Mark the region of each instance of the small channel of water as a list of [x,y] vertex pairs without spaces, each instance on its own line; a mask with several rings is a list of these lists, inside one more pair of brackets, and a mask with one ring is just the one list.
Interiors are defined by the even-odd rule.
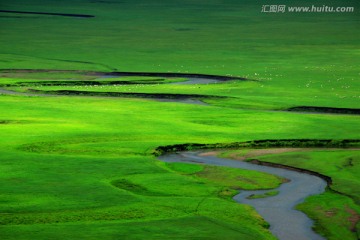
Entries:
[[278,195],[266,198],[252,199],[246,199],[250,194],[261,194],[267,191],[262,190],[258,191],[242,191],[233,198],[236,202],[253,206],[256,210],[270,225],[270,231],[281,240],[322,240],[326,239],[312,231],[313,221],[307,217],[304,213],[294,209],[296,205],[304,201],[306,197],[324,192],[327,184],[324,180],[316,176],[284,169],[257,165],[241,161],[220,158],[212,156],[201,156],[198,150],[193,152],[186,152],[167,154],[159,157],[160,160],[168,162],[178,162],[197,163],[236,168],[259,171],[268,173],[283,177],[291,181],[281,184],[277,189],[269,190],[268,191],[279,191]]

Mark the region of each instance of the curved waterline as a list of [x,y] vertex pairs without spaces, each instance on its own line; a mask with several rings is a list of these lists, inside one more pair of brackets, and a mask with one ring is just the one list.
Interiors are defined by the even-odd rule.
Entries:
[[154,77],[175,78],[186,78],[192,81],[199,79],[197,80],[201,80],[196,83],[200,84],[204,83],[208,83],[208,81],[219,82],[223,82],[233,80],[251,81],[255,81],[257,80],[253,80],[242,77],[229,76],[217,75],[206,74],[188,73],[174,73],[168,72],[170,73],[158,72],[110,72],[108,73],[103,73],[100,75],[107,76],[119,77],[124,76],[124,77],[135,76]]
[[203,155],[203,151],[195,151],[191,152],[168,153],[159,157],[160,160],[168,162],[182,162],[204,164],[237,168],[260,171],[280,176],[291,181],[283,184],[276,189],[280,194],[271,197],[256,199],[247,199],[247,197],[253,194],[265,193],[267,191],[243,191],[234,197],[235,201],[253,206],[256,210],[270,225],[270,231],[281,240],[323,240],[323,237],[315,233],[312,229],[313,221],[307,217],[304,213],[294,209],[296,205],[304,201],[306,197],[324,192],[327,185],[326,181],[316,176],[280,168],[258,165],[245,162]]
[[[79,70],[63,70],[41,69],[0,69],[0,73],[74,73],[101,78],[117,78],[134,76],[135,77],[151,77],[174,78],[185,78],[185,81],[169,83],[164,84],[178,84],[176,85],[190,84],[188,85],[222,83],[235,80],[242,81],[257,81],[257,80],[245,78],[243,77],[206,74],[188,73],[178,73],[170,72],[166,73],[162,72],[122,72],[118,71],[106,72]],[[118,92],[114,93],[110,93],[111,97],[121,97],[146,98],[160,101],[173,102],[202,105],[210,105],[201,100],[209,98],[221,98],[223,99],[231,97],[194,94],[175,94],[153,93],[137,93]],[[262,111],[285,112],[290,112],[304,114],[304,113],[315,114],[335,114],[360,115],[360,109],[356,108],[340,108],[328,107],[306,106],[295,106],[287,109],[275,110],[264,110]],[[4,88],[10,86],[0,86],[0,94],[11,95],[38,96],[44,96],[61,95],[61,93],[66,93],[63,95],[79,95],[95,96],[99,95],[106,96],[106,93],[97,93],[82,91],[61,90],[59,91],[47,91],[32,90],[31,93],[22,93]],[[88,81],[91,86],[91,80],[84,80],[83,82]],[[242,110],[246,110],[246,108],[239,108]],[[123,83],[113,83],[116,84],[125,84]],[[87,64],[91,62],[83,62]]]
[[[203,74],[197,73],[186,73],[164,72],[132,72],[120,71],[102,72],[98,71],[78,70],[65,70],[43,69],[0,69],[0,73],[30,73],[28,74],[35,73],[74,73],[86,75],[88,76],[103,77],[107,78],[112,77],[152,77],[175,78],[185,78],[191,80],[189,81],[198,80],[196,84],[206,84],[210,81],[220,82],[224,82],[233,80],[250,81],[256,81],[258,80],[250,79],[238,76],[224,75]],[[91,63],[89,62],[82,62],[85,63]]]

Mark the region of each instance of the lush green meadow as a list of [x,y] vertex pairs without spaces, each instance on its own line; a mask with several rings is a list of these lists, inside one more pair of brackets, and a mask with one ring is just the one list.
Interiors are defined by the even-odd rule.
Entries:
[[[193,216],[205,216],[227,224],[219,234],[245,234],[250,238],[270,238],[269,234],[260,227],[265,224],[259,220],[249,208],[232,202],[227,196],[235,194],[232,189],[249,188],[240,181],[236,184],[217,180],[229,174],[214,173],[194,176],[189,176],[177,168],[169,168],[158,162],[151,154],[152,150],[159,145],[189,142],[210,143],[269,138],[290,138],[298,136],[309,138],[357,138],[358,118],[344,115],[324,115],[242,110],[173,103],[161,103],[154,101],[105,98],[65,97],[41,97],[1,96],[2,108],[1,118],[9,121],[1,125],[2,167],[2,182],[1,186],[2,198],[2,231],[10,238],[28,233],[39,238],[46,238],[50,234],[57,235],[57,228],[72,234],[73,224],[78,225],[83,222],[97,229],[97,234],[82,227],[74,236],[94,236],[98,234],[111,238],[112,234],[126,234],[112,221],[120,221],[127,226],[128,222],[138,222],[156,237],[157,231],[153,226],[159,220],[166,218],[174,232],[167,233],[168,237],[185,234],[189,230],[178,228],[178,222],[190,223]],[[210,232],[204,233],[201,228],[193,232],[194,236],[212,236]],[[101,221],[109,221],[103,229]],[[263,183],[254,188],[266,188]],[[198,205],[205,207],[199,212]],[[330,125],[334,130],[326,131]],[[236,222],[242,222],[240,229]],[[212,228],[211,220],[207,227]]]
[[[4,0],[0,8],[6,10],[92,14],[95,18],[77,18],[30,14],[1,13],[0,69],[51,69],[97,71],[136,71],[216,74],[245,77],[254,81],[231,81],[224,83],[201,85],[179,85],[166,83],[185,80],[138,77],[106,79],[77,72],[26,72],[0,71],[0,85],[15,84],[11,89],[26,92],[28,88],[40,90],[72,90],[114,92],[197,94],[225,97],[204,99],[210,105],[199,105],[141,99],[98,97],[0,95],[0,235],[2,239],[214,239],[275,239],[268,230],[268,225],[251,207],[233,202],[231,196],[241,189],[265,189],[277,187],[283,180],[271,175],[225,168],[183,164],[169,164],[158,161],[152,154],[157,146],[185,143],[225,143],[264,139],[360,139],[359,119],[358,115],[324,114],[306,114],[277,111],[296,106],[313,106],[359,108],[359,13],[325,14],[268,14],[260,12],[264,1],[209,0],[160,1],[136,0],[86,1]],[[309,198],[299,208],[317,221],[316,230],[332,239],[356,239],[356,218],[360,213],[359,201],[358,152],[349,150],[330,152],[317,151],[264,156],[260,159],[307,168],[332,177],[334,181],[333,189],[345,195],[329,191],[321,195]],[[89,86],[70,84],[59,86],[44,86],[35,82],[103,81],[101,86]],[[335,6],[351,6],[360,7],[358,1],[332,1]],[[108,85],[109,80],[129,81],[135,84]],[[314,2],[307,1],[291,1],[293,6],[303,6]],[[347,166],[349,157],[353,166]],[[330,3],[316,1],[318,5]]]

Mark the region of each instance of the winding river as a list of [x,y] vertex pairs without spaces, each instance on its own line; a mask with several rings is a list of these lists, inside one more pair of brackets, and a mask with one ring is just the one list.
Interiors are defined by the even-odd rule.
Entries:
[[[238,81],[257,81],[241,77],[202,74],[180,73],[133,72],[87,72],[86,74],[95,77],[95,80],[103,80],[109,78],[116,78],[136,76],[137,77],[145,77],[176,78],[184,78],[186,81],[175,82],[166,84],[173,85],[194,85],[223,83],[229,81],[237,80]],[[188,94],[157,94],[159,95],[154,97],[155,93],[150,94],[144,93],[112,92],[109,92],[109,97],[136,98],[143,98],[155,100],[163,102],[173,102],[189,104],[204,105],[210,105],[203,101],[205,98],[219,98],[219,96]],[[98,92],[86,91],[81,92],[81,95],[79,91],[67,91],[66,95],[60,91],[39,91],[29,88],[27,92],[20,92],[9,89],[8,86],[0,86],[0,95],[12,95],[35,96],[52,96],[67,95],[88,96],[100,96],[105,97]],[[338,108],[328,107],[306,106],[295,106],[297,107],[292,107],[286,110],[266,110],[269,111],[284,111],[297,112],[302,114],[305,113],[320,114],[324,113],[331,114],[351,114],[360,115],[360,109],[352,108]],[[45,72],[49,73],[54,72],[75,72],[70,70],[45,70],[17,70],[17,71],[22,72],[34,73],[39,72]],[[15,70],[8,69],[7,71],[12,71],[17,72]],[[91,80],[89,80],[89,85],[91,85]]]
[[[135,76],[139,77],[144,76],[171,78],[180,78],[182,77],[186,79],[185,81],[170,83],[167,84],[174,85],[201,85],[206,84],[221,83],[232,80],[245,80],[244,78],[240,78],[224,76],[207,75],[197,74],[166,73],[139,73],[119,72],[114,73],[103,74],[97,73],[98,79],[101,80],[111,78],[118,78],[131,76]],[[118,96],[114,96],[112,97],[145,98],[162,102],[173,102],[189,104],[204,105],[209,105],[200,99],[210,97],[212,96],[201,96],[182,94],[169,94],[156,97],[154,94],[150,94],[142,93],[142,97],[138,94],[128,93],[125,92]],[[65,95],[55,91],[39,91],[33,90],[30,92],[21,92],[0,87],[0,94],[9,95],[34,96],[58,96]],[[90,96],[96,96],[97,92],[85,91],[83,92],[91,93],[95,95],[81,95],[73,91],[68,91],[67,95]],[[75,94],[70,94],[73,92]]]
[[[253,206],[256,210],[270,225],[270,231],[281,240],[323,240],[324,238],[312,231],[313,221],[300,211],[295,210],[295,206],[304,201],[306,197],[324,192],[327,184],[324,180],[316,176],[280,168],[257,165],[245,162],[202,155],[200,150],[192,152],[182,152],[163,155],[158,159],[168,162],[183,162],[224,166],[264,172],[276,175],[291,180],[276,189],[280,194],[266,198],[250,199],[248,197],[253,194],[261,194],[274,190],[242,191],[233,198],[236,202]],[[219,83],[230,80],[246,80],[240,78],[220,76],[193,74],[157,73],[139,73],[118,72],[105,74],[95,73],[101,78],[106,78],[126,76],[138,76],[175,77],[184,77],[188,81],[172,83],[170,84],[206,84]],[[146,96],[146,94],[142,94],[142,98],[149,98],[160,101],[169,102],[178,102],[190,104],[195,104],[206,105],[199,96],[176,95],[169,94],[161,98]],[[21,92],[0,88],[0,94],[11,95],[38,96],[60,96],[52,93]],[[135,95],[124,95],[120,96],[121,97],[139,97],[139,94]],[[358,114],[359,110],[355,108],[355,114]],[[344,113],[348,113],[346,108]],[[334,109],[338,112],[340,110]]]
[[322,240],[326,239],[312,231],[313,221],[307,217],[304,213],[294,209],[296,205],[304,201],[306,197],[324,192],[327,184],[324,180],[316,176],[284,169],[258,165],[252,164],[247,162],[221,158],[205,155],[203,151],[195,151],[193,152],[183,152],[167,154],[159,157],[160,160],[168,162],[182,162],[204,164],[260,171],[280,176],[291,181],[283,184],[275,190],[280,191],[278,195],[266,198],[250,199],[246,198],[253,194],[260,194],[274,190],[242,191],[233,198],[236,202],[253,206],[256,210],[270,225],[270,230],[275,236],[281,240]]

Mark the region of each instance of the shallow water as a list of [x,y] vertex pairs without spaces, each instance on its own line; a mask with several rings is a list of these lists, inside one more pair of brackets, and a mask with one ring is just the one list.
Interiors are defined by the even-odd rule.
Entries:
[[303,213],[294,209],[295,206],[304,201],[306,197],[324,192],[327,184],[324,180],[318,177],[285,169],[257,165],[241,161],[219,158],[212,156],[199,156],[199,152],[183,152],[179,153],[167,154],[159,157],[160,160],[168,162],[177,162],[200,163],[219,166],[224,166],[264,172],[276,175],[290,180],[290,182],[284,183],[276,189],[268,190],[269,191],[278,190],[279,194],[271,197],[256,199],[246,199],[250,194],[260,194],[268,191],[264,190],[254,191],[242,191],[233,198],[236,202],[253,206],[256,210],[270,225],[270,231],[281,240],[321,240],[326,239],[312,231],[313,221]]
[[187,78],[187,80],[186,81],[170,83],[173,84],[179,85],[196,84],[207,84],[220,83],[225,81],[223,81],[214,79],[202,78]]

